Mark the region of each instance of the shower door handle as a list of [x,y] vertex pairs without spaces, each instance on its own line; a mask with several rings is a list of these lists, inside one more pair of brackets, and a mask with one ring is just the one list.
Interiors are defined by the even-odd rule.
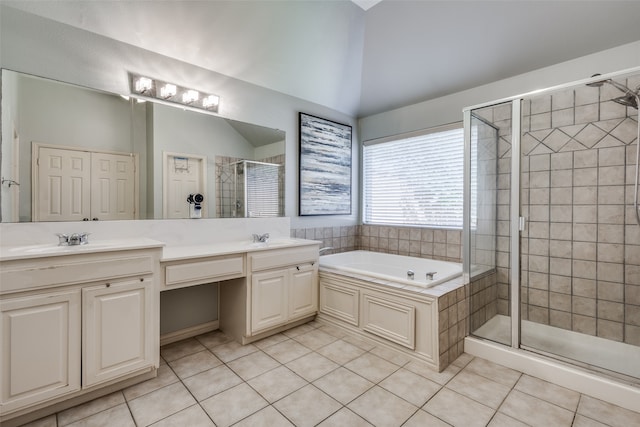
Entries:
[[524,231],[526,227],[526,218],[521,216],[519,217],[519,221],[518,230],[520,231]]

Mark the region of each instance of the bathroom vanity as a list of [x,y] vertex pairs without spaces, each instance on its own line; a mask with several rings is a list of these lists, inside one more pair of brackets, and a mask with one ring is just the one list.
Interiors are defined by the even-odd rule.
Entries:
[[115,242],[81,246],[32,245],[3,248],[0,260],[0,335],[0,366],[3,380],[0,392],[2,415],[11,414],[17,415],[67,400],[77,402],[80,397],[90,398],[154,376],[159,365],[159,297],[157,284],[162,243],[149,239],[128,239]]
[[[171,244],[147,238],[108,241],[98,240],[82,246],[56,246],[52,244],[25,245],[12,247],[0,246],[0,367],[3,379],[0,394],[1,421],[24,422],[92,399],[156,376],[159,365],[160,331],[160,292],[218,282],[219,328],[242,344],[248,343],[310,320],[316,315],[318,307],[318,251],[320,242],[300,239],[277,239],[267,242],[252,243],[248,240],[221,241],[209,244]],[[177,340],[190,336],[187,330]]]
[[165,248],[162,263],[162,291],[215,282],[219,282],[220,295],[219,328],[238,342],[245,344],[309,320],[317,313],[318,301],[318,270],[319,242],[301,239],[281,239],[263,243],[248,243],[244,242]]

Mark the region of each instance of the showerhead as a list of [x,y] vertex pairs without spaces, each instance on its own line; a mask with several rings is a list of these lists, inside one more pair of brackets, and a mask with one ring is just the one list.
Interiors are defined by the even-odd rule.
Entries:
[[638,109],[638,97],[631,93],[620,97],[612,99],[612,101],[627,107],[631,107],[637,109]]
[[[632,107],[638,110],[638,93],[640,93],[640,87],[637,88],[635,92],[630,89],[626,86],[611,79],[606,79],[585,84],[590,87],[602,87],[605,83],[613,86],[625,94],[620,97],[611,100],[617,103],[628,107]],[[600,74],[595,74],[590,77],[595,77],[600,76]]]
[[[592,87],[601,87],[609,80],[600,80],[602,81],[597,81],[585,84],[587,85],[585,86]],[[602,75],[598,73],[591,76],[592,78],[595,77]]]

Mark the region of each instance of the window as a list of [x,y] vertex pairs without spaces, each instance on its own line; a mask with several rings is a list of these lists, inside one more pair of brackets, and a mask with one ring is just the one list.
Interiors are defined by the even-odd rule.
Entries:
[[387,138],[364,142],[363,163],[364,222],[370,224],[409,225],[455,228],[461,229],[463,225],[463,184],[464,138],[462,124],[459,123],[395,138]]

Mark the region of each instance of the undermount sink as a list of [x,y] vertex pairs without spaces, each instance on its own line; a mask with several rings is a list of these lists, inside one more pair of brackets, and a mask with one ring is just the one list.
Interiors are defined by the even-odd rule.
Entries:
[[295,245],[299,243],[296,239],[281,238],[277,238],[275,239],[271,239],[266,242],[259,242],[251,243],[251,247],[260,248],[264,248],[275,247]]
[[90,244],[78,245],[60,246],[56,244],[45,244],[13,247],[8,250],[10,253],[17,254],[21,253],[28,254],[50,254],[70,252],[86,250],[94,250],[105,249],[113,246],[113,244],[89,243]]

